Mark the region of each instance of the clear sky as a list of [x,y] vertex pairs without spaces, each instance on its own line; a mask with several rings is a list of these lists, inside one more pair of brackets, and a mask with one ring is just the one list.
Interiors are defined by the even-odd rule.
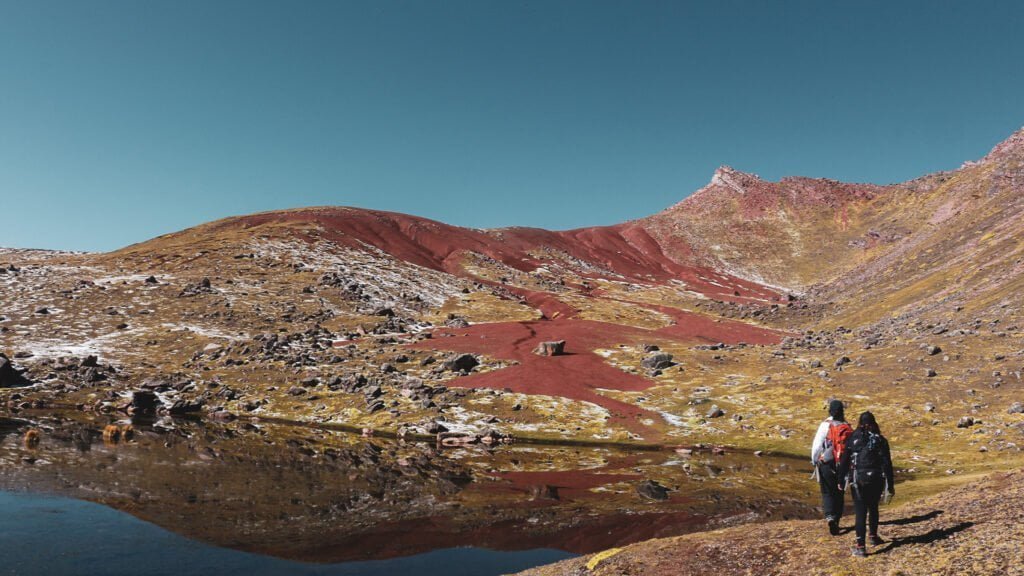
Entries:
[[0,0],[0,246],[107,250],[220,217],[278,208],[334,204],[402,211],[474,227],[530,225],[557,229],[618,222],[656,212],[703,186],[720,163],[772,179],[796,174],[881,183],[900,181],[976,159],[1024,123],[1024,2],[952,2],[728,1],[408,1]]

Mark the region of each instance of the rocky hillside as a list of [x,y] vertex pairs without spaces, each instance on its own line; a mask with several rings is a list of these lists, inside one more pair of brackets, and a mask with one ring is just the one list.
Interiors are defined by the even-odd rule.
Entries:
[[213,418],[268,417],[371,429],[388,434],[452,435],[451,443],[505,438],[670,444],[708,442],[800,452],[828,397],[842,394],[855,409],[872,405],[891,428],[909,468],[923,474],[998,466],[987,452],[1019,453],[1021,385],[1022,210],[1024,133],[1018,132],[983,159],[960,169],[890,186],[856,185],[798,177],[772,183],[723,167],[706,188],[660,214],[618,225],[557,232],[526,228],[471,230],[407,215],[349,208],[310,208],[227,218],[102,255],[6,249],[0,252],[0,398],[10,412],[61,406],[118,417],[134,414],[204,414]]

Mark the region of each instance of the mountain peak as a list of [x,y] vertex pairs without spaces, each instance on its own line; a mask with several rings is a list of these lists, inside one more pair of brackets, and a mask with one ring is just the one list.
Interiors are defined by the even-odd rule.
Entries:
[[755,174],[742,172],[727,165],[723,165],[716,169],[709,183],[704,189],[717,188],[725,188],[739,194],[745,194],[746,188],[753,184],[763,182],[760,177]]
[[1004,159],[1011,155],[1024,156],[1024,127],[1022,127],[1009,136],[1009,137],[995,146],[985,157],[978,161],[974,162],[967,162],[963,165],[966,167],[985,163],[1000,159]]

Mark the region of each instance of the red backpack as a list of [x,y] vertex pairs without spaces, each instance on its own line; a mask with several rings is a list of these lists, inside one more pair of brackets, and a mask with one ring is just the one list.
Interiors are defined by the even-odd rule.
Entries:
[[845,450],[846,439],[853,433],[852,427],[846,422],[831,421],[829,429],[825,440],[823,444],[820,460],[826,463],[839,462]]

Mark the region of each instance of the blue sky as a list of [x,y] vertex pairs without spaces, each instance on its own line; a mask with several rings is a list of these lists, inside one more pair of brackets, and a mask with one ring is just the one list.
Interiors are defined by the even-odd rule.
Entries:
[[1024,123],[1024,42],[1024,2],[646,1],[334,1],[98,0],[94,1],[0,0],[0,246],[108,250],[223,216],[305,205],[350,205],[407,212],[466,226],[530,225],[558,229],[617,222],[657,212],[704,185],[719,164],[771,178],[798,174],[887,184],[974,160]]

